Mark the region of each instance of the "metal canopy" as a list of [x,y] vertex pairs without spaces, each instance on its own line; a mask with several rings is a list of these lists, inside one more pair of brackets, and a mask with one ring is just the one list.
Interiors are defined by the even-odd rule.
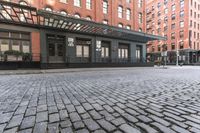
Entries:
[[145,42],[155,40],[162,40],[166,39],[164,37],[147,34],[142,32],[138,32],[121,28],[116,27],[98,23],[91,21],[80,19],[65,15],[65,16],[59,13],[51,12],[43,10],[38,10],[34,7],[26,6],[14,3],[4,1],[0,1],[0,23],[7,23],[20,25],[33,27],[38,28],[45,28],[49,29],[60,30],[69,32],[80,33],[89,34],[97,36],[103,36],[107,37],[120,39],[133,41],[140,42]]

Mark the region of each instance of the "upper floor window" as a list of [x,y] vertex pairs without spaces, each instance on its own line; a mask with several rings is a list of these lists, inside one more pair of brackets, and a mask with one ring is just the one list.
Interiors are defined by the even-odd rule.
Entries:
[[81,0],[74,0],[74,6],[81,7]]
[[121,18],[123,17],[123,7],[122,6],[118,6],[118,17]]
[[126,11],[126,19],[129,20],[131,19],[131,11],[132,10],[128,9]]
[[184,11],[180,11],[180,17],[184,17]]
[[123,24],[119,23],[118,26],[118,27],[123,28]]
[[131,0],[126,0],[126,3],[131,3]]
[[108,13],[108,2],[105,0],[103,2],[103,13],[106,14]]
[[92,8],[92,4],[91,0],[86,0],[86,9],[91,9]]
[[89,16],[87,16],[86,19],[87,20],[91,21],[93,19]]
[[159,9],[161,7],[161,3],[158,3],[157,6]]
[[66,16],[67,14],[67,12],[63,11],[61,11],[60,14],[63,14],[61,15]]
[[75,14],[74,17],[79,18],[80,18],[80,15],[79,14]]
[[108,20],[103,20],[103,24],[108,24]]
[[67,3],[67,0],[58,0],[63,3]]
[[165,8],[164,13],[167,14],[168,14],[168,8]]
[[46,6],[45,10],[51,12],[53,11],[51,8],[47,7]]
[[168,2],[168,0],[164,0],[164,1],[165,6]]
[[142,21],[143,17],[142,18],[142,13],[137,14],[139,15],[138,19],[139,23],[140,23],[144,22]]
[[138,0],[138,7],[141,8],[143,4],[143,0]]
[[129,30],[132,28],[130,27],[132,26],[128,25],[127,24],[126,29],[130,29]]
[[173,10],[171,11],[175,11],[176,7],[175,5],[172,5],[171,9]]
[[184,21],[180,21],[180,27],[183,28],[184,26]]
[[137,31],[142,32],[142,28],[138,28],[140,29]]
[[181,0],[180,3],[180,7],[183,8],[184,6],[184,0]]

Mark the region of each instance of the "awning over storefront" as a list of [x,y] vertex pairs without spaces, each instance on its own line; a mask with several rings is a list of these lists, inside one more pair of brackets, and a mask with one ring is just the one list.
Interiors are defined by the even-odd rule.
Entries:
[[27,26],[37,28],[43,28],[63,31],[77,33],[89,34],[97,36],[101,36],[120,39],[138,42],[146,42],[154,40],[164,40],[165,38],[161,36],[157,36],[135,31],[116,27],[90,21],[84,19],[80,19],[65,15],[65,16],[59,13],[46,11],[44,10],[38,10],[34,7],[26,6],[8,2],[2,1],[0,1],[0,23],[12,24],[19,25]]

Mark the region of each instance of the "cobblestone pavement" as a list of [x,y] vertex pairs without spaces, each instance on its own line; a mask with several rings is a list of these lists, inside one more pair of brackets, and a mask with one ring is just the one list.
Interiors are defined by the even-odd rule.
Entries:
[[130,68],[125,70],[119,70],[83,72],[61,73],[46,74],[12,75],[7,76],[2,74],[0,77],[0,132],[9,133],[73,133],[103,133],[107,132],[112,133],[119,133],[123,132],[128,133],[200,133],[200,71],[196,69],[166,69],[144,68]]

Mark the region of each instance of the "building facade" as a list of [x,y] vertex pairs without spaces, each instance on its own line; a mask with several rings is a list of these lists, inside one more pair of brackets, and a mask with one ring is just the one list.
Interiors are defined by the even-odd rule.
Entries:
[[[140,0],[137,1],[133,0],[94,0],[23,0],[12,0],[0,1],[1,6],[0,11],[0,43],[1,61],[25,61],[30,60],[39,62],[42,67],[47,67],[51,64],[57,65],[61,64],[65,65],[74,64],[80,65],[80,63],[85,64],[99,64],[138,63],[144,62],[146,58],[146,42],[150,40],[163,39],[162,37],[155,36],[143,33],[145,30],[144,1]],[[17,58],[12,56],[17,54]]]
[[199,41],[199,35],[200,29],[199,31],[200,5],[200,1],[196,0],[148,0],[146,4],[147,25],[146,29],[147,33],[151,33],[155,35],[163,35],[168,39],[161,41],[152,41],[148,43],[147,48],[148,58],[153,61],[157,60],[161,60],[161,54],[163,51],[167,51],[167,62],[172,64],[176,63],[178,54],[178,61],[187,64],[194,63],[198,61]]

